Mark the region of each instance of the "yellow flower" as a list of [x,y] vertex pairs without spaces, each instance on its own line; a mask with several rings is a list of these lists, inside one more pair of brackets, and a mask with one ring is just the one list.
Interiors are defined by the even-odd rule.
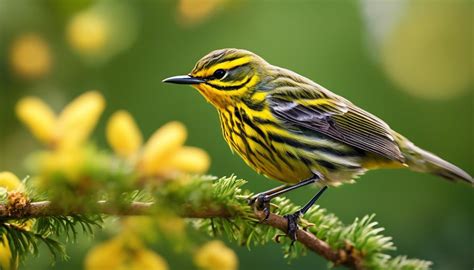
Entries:
[[9,56],[10,64],[14,72],[20,76],[27,79],[33,79],[41,77],[45,75],[50,71],[52,63],[50,50],[48,45],[39,35],[30,33],[31,34],[24,34],[16,39],[11,46]]
[[169,156],[169,158],[162,161],[162,165],[160,166],[160,170],[166,172],[166,171],[170,172],[178,170],[179,171],[183,171],[191,173],[202,173],[206,171],[209,167],[210,163],[210,159],[208,154],[203,150],[199,148],[194,147],[184,146],[178,150],[173,154]]
[[81,11],[71,18],[66,29],[66,38],[71,47],[84,59],[89,63],[102,63],[115,55],[128,48],[136,40],[138,31],[138,20],[137,15],[134,11],[134,5],[124,1],[97,1],[86,9]]
[[105,48],[110,38],[110,26],[107,20],[102,16],[95,12],[89,11],[80,13],[74,17],[72,19],[69,23],[67,29],[67,38],[71,46],[79,52],[86,54],[97,54]]
[[209,167],[210,163],[210,159],[207,153],[200,148],[183,146],[187,136],[187,132],[185,126],[179,122],[169,122],[157,130],[150,138],[143,147],[142,144],[142,135],[131,115],[124,111],[119,111],[112,115],[107,125],[107,139],[109,144],[119,156],[131,159],[143,175],[156,175],[169,178],[175,176],[180,173],[204,173]]
[[78,97],[65,107],[59,116],[56,116],[52,110],[47,105],[37,98],[31,97],[27,97],[20,100],[17,104],[16,109],[16,113],[19,118],[31,131],[40,141],[50,146],[58,148],[64,148],[75,147],[82,144],[87,138],[96,124],[105,106],[105,101],[101,94],[95,91],[91,91],[85,93]]
[[128,112],[124,111],[118,111],[112,115],[107,125],[106,132],[107,139],[109,143],[113,149],[119,156],[124,157],[130,157],[138,151],[142,144],[142,135],[135,122],[132,116]]
[[183,124],[179,122],[171,122],[166,124],[156,131],[151,137],[145,145],[142,157],[142,166],[143,170],[147,173],[152,173],[157,171],[160,167],[164,159],[167,158],[181,148],[185,141],[187,136],[187,131]]
[[234,270],[238,268],[238,260],[236,255],[234,251],[226,246],[223,242],[216,240],[207,243],[200,248],[196,253],[194,259],[195,264],[201,269],[210,270]]
[[23,185],[21,181],[19,180],[17,176],[10,172],[6,171],[2,172],[0,172],[0,188],[4,188],[8,191],[11,191],[19,189],[23,189]]
[[[83,147],[76,147],[60,148],[54,151],[45,151],[39,154],[38,158],[41,178],[39,179],[44,180],[49,179],[53,175],[58,173],[66,177],[70,181],[74,182],[80,180],[81,173],[87,156],[87,150]],[[48,188],[49,182],[42,181],[41,183],[47,185],[42,188]]]
[[178,12],[179,18],[178,16],[180,22],[186,25],[192,25],[197,24],[202,22],[214,13],[220,8],[222,7],[226,0],[204,0],[200,1],[192,0],[180,0],[178,4]]
[[56,129],[57,140],[60,146],[68,147],[69,146],[77,146],[86,140],[97,123],[105,107],[105,101],[103,97],[99,92],[93,91],[89,91],[76,98],[64,108],[58,118]]
[[54,113],[48,105],[38,98],[34,97],[26,97],[19,101],[16,107],[16,113],[20,120],[25,123],[25,125],[29,127],[34,136],[38,138],[42,142],[46,144],[51,143],[54,139],[54,128],[56,120],[56,117]]
[[128,236],[118,236],[94,247],[87,255],[85,261],[85,270],[100,270],[104,269],[117,270],[136,270],[146,269],[153,270],[167,270],[168,266],[165,260],[160,256],[154,252],[143,247],[137,239],[132,239]]
[[[7,236],[3,234],[2,240],[0,240],[0,269],[8,270],[11,269],[16,269],[18,262],[12,263],[11,257],[12,258],[10,247],[7,240]],[[0,173],[0,188],[5,188],[8,192],[17,191],[22,191],[24,188],[23,183],[19,180],[17,176],[10,172],[5,171]],[[25,229],[29,230],[34,223],[31,221],[27,221],[20,225]]]
[[13,269],[15,269],[14,263],[12,266],[12,259],[11,261],[12,256],[9,244],[8,243],[6,235],[3,235],[2,240],[3,238],[3,243],[1,240],[0,243],[0,269],[8,270]]

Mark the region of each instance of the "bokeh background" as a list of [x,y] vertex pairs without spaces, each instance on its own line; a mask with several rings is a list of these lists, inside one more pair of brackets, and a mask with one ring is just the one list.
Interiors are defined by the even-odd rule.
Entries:
[[[57,110],[74,97],[88,90],[97,89],[107,98],[107,110],[94,134],[94,141],[105,148],[104,123],[113,111],[125,109],[132,113],[146,136],[171,119],[182,121],[189,128],[188,144],[206,149],[213,159],[209,174],[220,176],[234,174],[250,181],[246,187],[257,192],[278,185],[251,171],[238,156],[232,155],[222,137],[216,112],[198,93],[189,87],[165,85],[160,82],[164,77],[188,73],[198,59],[211,50],[227,47],[245,48],[259,54],[271,63],[291,69],[314,80],[385,120],[393,128],[423,147],[474,173],[473,120],[474,71],[473,67],[474,3],[468,0],[408,1],[387,1],[365,0],[358,1],[198,0],[74,1],[0,0],[0,170],[10,170],[21,176],[28,175],[23,162],[28,153],[40,147],[15,117],[14,105],[22,96],[33,95],[43,98]],[[354,185],[345,185],[329,191],[318,202],[346,222],[368,213],[377,213],[376,218],[394,240],[399,249],[395,253],[434,261],[434,269],[471,269],[474,265],[474,189],[464,184],[453,184],[430,175],[424,175],[403,170],[382,170],[368,173]],[[326,262],[312,253],[288,263],[277,244],[248,249],[230,244],[238,252],[241,269],[317,269],[325,267]],[[68,247],[71,260],[57,263],[55,269],[81,269],[83,259],[93,240],[85,238]],[[192,259],[159,245],[155,248],[167,259],[172,269],[193,269]],[[51,269],[49,253],[43,251],[39,258],[28,258],[24,269]],[[303,204],[316,190],[309,188],[289,195],[296,202]]]

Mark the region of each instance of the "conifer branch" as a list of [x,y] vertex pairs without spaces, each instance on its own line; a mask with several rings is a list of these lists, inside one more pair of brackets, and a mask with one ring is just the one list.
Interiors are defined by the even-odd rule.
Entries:
[[[0,219],[25,219],[56,216],[69,216],[89,214],[97,214],[127,216],[132,215],[145,215],[153,213],[153,203],[141,202],[132,202],[125,207],[118,208],[106,201],[98,201],[93,212],[82,209],[64,209],[48,201],[42,201],[40,202],[32,202],[25,206],[19,211],[11,212],[7,205],[0,205]],[[335,251],[325,242],[319,239],[309,232],[302,230],[297,230],[297,241],[301,243],[306,247],[311,250],[337,265],[342,264],[354,269],[362,269],[361,257],[353,256],[349,256],[345,250]],[[208,208],[204,207],[188,208],[181,212],[183,217],[192,218],[235,218],[236,213],[232,214],[224,208]],[[287,221],[284,217],[271,213],[268,219],[264,221],[265,214],[261,211],[255,211],[255,217],[267,225],[285,232],[287,227]]]
[[[265,243],[281,237],[275,237],[277,231],[286,232],[287,222],[283,215],[294,211],[297,207],[284,198],[275,198],[274,203],[275,209],[264,222],[264,213],[249,207],[244,199],[248,197],[250,193],[239,188],[246,182],[230,177],[214,181],[207,181],[199,180],[177,185],[172,184],[162,187],[159,194],[155,194],[156,203],[132,201],[118,205],[111,202],[99,201],[86,207],[78,207],[66,209],[50,201],[28,202],[17,209],[12,209],[9,204],[0,204],[0,220],[10,220],[14,219],[23,220],[34,218],[44,219],[70,216],[80,221],[82,217],[90,215],[115,215],[119,216],[142,215],[151,215],[157,212],[157,206],[171,208],[182,217],[191,218],[202,222],[195,225],[199,229],[203,229],[209,231],[212,224],[212,235],[218,231],[246,245]],[[352,225],[345,226],[333,215],[328,213],[323,209],[316,207],[307,212],[304,228],[297,231],[297,241],[309,250],[313,251],[335,265],[342,265],[352,269],[384,269],[386,265],[391,265],[398,269],[429,269],[430,262],[402,257],[392,258],[382,251],[394,249],[390,239],[379,234],[382,228],[375,228],[376,223],[371,221],[373,217],[367,216],[361,219],[356,219]],[[189,191],[193,192],[194,200],[189,200]],[[282,243],[286,249],[290,250],[289,243]],[[295,245],[292,250],[298,249]]]

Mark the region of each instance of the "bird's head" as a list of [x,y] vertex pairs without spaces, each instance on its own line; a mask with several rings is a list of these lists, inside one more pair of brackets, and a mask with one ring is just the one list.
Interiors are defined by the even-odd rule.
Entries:
[[254,93],[258,85],[265,79],[268,63],[260,57],[253,53],[245,50],[237,49],[219,49],[211,52],[199,60],[193,69],[188,75],[176,76],[165,79],[162,82],[180,84],[187,84],[191,85],[202,93],[206,99],[219,109],[224,107],[231,106]]

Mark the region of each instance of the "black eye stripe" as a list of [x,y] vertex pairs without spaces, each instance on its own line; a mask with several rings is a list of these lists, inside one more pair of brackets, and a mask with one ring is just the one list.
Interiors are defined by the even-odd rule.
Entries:
[[[212,75],[206,77],[200,76],[192,76],[195,78],[203,79],[207,80],[211,80],[218,79],[220,78],[216,78],[213,73]],[[227,72],[231,72],[236,69],[239,68],[249,65],[251,63],[246,63],[236,66],[232,67],[232,68],[227,70]]]
[[231,90],[235,90],[239,89],[243,87],[249,83],[251,79],[251,77],[248,77],[246,81],[241,84],[237,85],[229,86],[221,86],[217,85],[207,82],[204,83],[216,89],[221,90],[227,91]]

